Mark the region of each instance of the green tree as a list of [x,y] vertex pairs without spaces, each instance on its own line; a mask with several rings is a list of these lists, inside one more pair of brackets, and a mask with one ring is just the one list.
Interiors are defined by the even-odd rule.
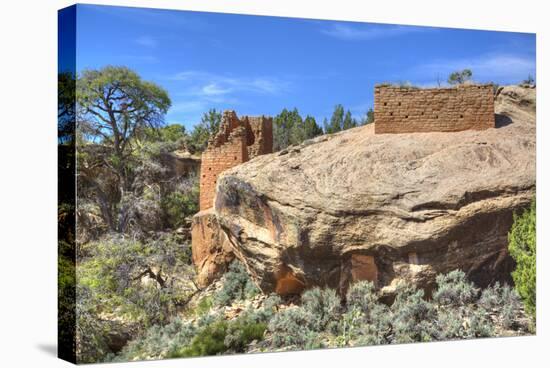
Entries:
[[208,144],[208,140],[218,132],[221,122],[222,118],[222,114],[215,109],[210,109],[209,111],[203,114],[201,120],[198,124],[194,126],[193,130],[188,138],[187,143],[188,148],[193,152],[201,152],[206,149]]
[[536,204],[534,199],[529,208],[520,215],[514,215],[514,222],[508,236],[510,254],[517,264],[516,270],[512,274],[516,289],[523,300],[528,313],[535,317],[536,311]]
[[374,112],[372,108],[370,108],[367,112],[363,118],[361,122],[361,125],[364,125],[369,124],[374,122]]
[[324,129],[325,133],[330,134],[355,127],[359,125],[356,119],[352,117],[350,110],[345,111],[343,105],[339,104],[335,106],[335,107],[331,117],[330,122],[324,121]]
[[310,139],[323,134],[323,130],[322,129],[317,123],[314,117],[307,115],[303,122],[304,137],[304,141],[306,139]]
[[139,137],[136,137],[136,143],[141,149],[144,141],[151,142],[175,142],[186,137],[186,130],[184,126],[180,124],[171,124],[158,128],[148,128],[144,129],[143,136],[143,141],[137,139]]
[[58,73],[58,139],[60,144],[68,143],[74,140],[75,126],[75,112],[76,103],[75,88],[76,82],[74,74],[69,72]]
[[462,84],[470,80],[473,74],[471,70],[469,69],[462,69],[464,70],[454,72],[449,75],[448,79],[448,83],[452,85]]
[[323,134],[323,130],[317,123],[313,117],[308,115],[303,119],[297,108],[290,110],[284,108],[274,119],[274,150],[277,151],[292,145],[297,145],[308,139],[310,139]]
[[345,130],[356,127],[358,125],[357,122],[354,118],[353,119],[351,113],[348,109],[347,111],[342,124],[342,130]]
[[[163,125],[163,118],[171,104],[170,100],[166,91],[154,83],[142,80],[139,75],[125,67],[108,66],[98,70],[84,70],[76,83],[77,90],[76,99],[78,103],[77,120],[78,127],[88,142],[101,143],[102,153],[98,153],[91,158],[94,162],[80,162],[78,174],[82,183],[86,183],[90,187],[94,187],[97,195],[102,198],[102,214],[111,229],[116,230],[116,222],[112,212],[117,203],[111,202],[119,200],[127,192],[131,190],[132,178],[131,156],[134,152],[133,138],[151,128],[156,129]],[[102,193],[105,189],[91,168],[101,166],[111,172],[118,188],[119,194],[110,198]],[[84,160],[86,156],[80,155],[80,160]]]
[[186,130],[184,126],[180,124],[172,124],[161,128],[159,130],[161,141],[166,142],[176,142],[180,139],[184,137],[186,133]]
[[291,111],[284,108],[280,114],[276,115],[273,122],[274,134],[274,150],[276,151],[281,150],[291,145],[296,144],[303,138],[299,127],[304,123],[296,107]]
[[325,125],[325,133],[331,134],[334,133],[341,131],[343,127],[344,117],[344,110],[343,105],[339,104],[335,106],[335,107],[329,123],[328,125]]

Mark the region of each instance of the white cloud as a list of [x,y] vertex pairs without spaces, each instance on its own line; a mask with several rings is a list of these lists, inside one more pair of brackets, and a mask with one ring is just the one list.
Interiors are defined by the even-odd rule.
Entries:
[[142,37],[138,37],[135,41],[137,44],[145,47],[154,48],[156,47],[158,43],[157,40],[150,36],[140,36]]
[[467,68],[472,70],[474,80],[485,81],[517,82],[525,78],[530,74],[535,76],[536,68],[536,62],[534,57],[529,57],[521,55],[505,54],[488,54],[473,58],[464,59],[440,60],[425,64],[415,67],[413,71],[415,75],[421,75],[430,78],[436,79],[438,75],[444,82],[449,74],[455,71]]
[[181,119],[182,115],[186,116],[185,120],[193,123],[199,121],[202,113],[213,107],[222,109],[233,108],[243,103],[243,94],[264,95],[276,95],[288,90],[290,83],[278,78],[258,76],[254,77],[239,77],[231,75],[218,74],[197,70],[187,70],[164,78],[178,84],[173,88],[180,91],[175,94],[177,98],[168,112],[168,117],[173,119],[177,117]]
[[224,95],[229,93],[232,92],[232,88],[224,88],[219,85],[220,84],[214,83],[210,83],[202,87],[201,92],[203,95],[207,96],[211,96]]
[[339,23],[334,23],[328,28],[322,29],[321,32],[325,34],[339,39],[355,41],[356,40],[370,40],[384,38],[393,37],[416,32],[431,30],[434,28],[409,26],[390,26],[368,25],[355,25]]
[[290,87],[290,83],[281,79],[272,77],[237,77],[217,74],[201,71],[191,70],[178,73],[169,77],[170,80],[186,82],[189,86],[190,93],[205,96],[228,95],[226,94],[241,92],[247,92],[259,94],[278,94],[286,90]]

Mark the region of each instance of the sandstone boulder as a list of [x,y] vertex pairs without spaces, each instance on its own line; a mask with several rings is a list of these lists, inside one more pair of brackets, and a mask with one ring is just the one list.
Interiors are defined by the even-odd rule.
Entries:
[[507,252],[507,233],[511,226],[513,213],[527,206],[535,195],[535,90],[521,87],[503,87],[496,98],[497,127],[482,131],[466,131],[451,133],[374,134],[373,125],[352,129],[329,136],[323,136],[277,153],[262,156],[226,171],[218,178],[214,212],[210,213],[222,233],[223,245],[218,248],[215,264],[219,264],[224,250],[242,260],[261,290],[292,294],[313,286],[330,286],[345,291],[350,282],[368,279],[390,295],[399,280],[408,280],[428,290],[433,286],[436,274],[460,268],[481,287],[495,281],[509,281],[513,263]]
[[192,241],[192,252],[193,262],[196,268],[197,272],[196,282],[199,287],[206,287],[227,270],[229,264],[234,258],[232,249],[228,242],[227,236],[220,226],[217,218],[212,209],[199,212],[192,219],[191,233]]

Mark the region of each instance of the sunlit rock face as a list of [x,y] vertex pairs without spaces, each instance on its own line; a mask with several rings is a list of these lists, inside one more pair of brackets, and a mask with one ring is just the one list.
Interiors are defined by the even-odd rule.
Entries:
[[[448,133],[374,134],[373,125],[352,129],[330,136],[323,136],[277,153],[261,156],[226,171],[218,178],[213,213],[225,245],[209,243],[208,248],[225,249],[244,263],[255,281],[265,291],[292,294],[314,286],[330,286],[345,291],[350,283],[360,280],[371,280],[384,292],[391,293],[399,281],[406,280],[429,290],[433,287],[436,275],[459,268],[465,271],[470,279],[482,286],[498,280],[507,281],[514,265],[507,251],[507,234],[512,223],[514,213],[527,206],[535,195],[535,90],[513,86],[502,88],[495,99],[496,127],[481,131],[470,130]],[[199,270],[207,264],[198,262]],[[206,254],[220,254],[209,250]]]

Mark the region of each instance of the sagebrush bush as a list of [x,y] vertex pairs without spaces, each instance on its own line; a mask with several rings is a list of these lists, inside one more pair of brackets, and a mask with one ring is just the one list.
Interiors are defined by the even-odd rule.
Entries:
[[517,265],[515,270],[512,274],[516,289],[524,302],[526,310],[533,318],[536,318],[536,203],[534,198],[530,207],[520,215],[514,214],[514,222],[508,236],[509,245],[508,247],[510,254],[515,261]]
[[336,331],[341,311],[341,302],[340,298],[336,293],[334,289],[324,288],[314,288],[304,292],[301,297],[302,303],[302,308],[312,316],[311,323],[313,328],[317,331],[321,331],[328,330],[332,332]]
[[361,281],[350,286],[346,296],[347,304],[347,311],[343,316],[340,331],[342,338],[346,339],[346,334],[351,340],[356,339],[357,345],[369,345],[387,343],[387,336],[391,330],[391,314],[389,308],[384,304],[380,302],[373,283],[368,281]]
[[142,336],[131,341],[126,345],[118,356],[113,361],[125,361],[139,359],[156,359],[175,356],[180,347],[189,345],[197,330],[195,326],[191,323],[183,321],[179,318],[175,318],[168,324],[164,326],[158,325],[153,326],[146,331]]
[[[372,283],[364,281],[351,285],[346,295],[346,302],[343,306],[339,297],[333,289],[314,288],[303,293],[300,305],[281,309],[282,299],[274,293],[265,299],[261,308],[248,307],[233,319],[226,319],[219,308],[211,304],[209,297],[203,298],[195,309],[196,320],[188,321],[175,319],[165,326],[153,326],[141,337],[128,344],[116,360],[127,360],[210,355],[246,352],[252,347],[293,350],[338,346],[350,346],[414,342],[494,336],[496,331],[492,317],[499,317],[494,321],[505,327],[516,328],[521,308],[518,294],[507,285],[496,284],[479,294],[461,271],[454,271],[437,278],[438,287],[432,300],[425,300],[423,291],[405,283],[398,285],[394,301],[390,307],[382,303]],[[246,298],[246,273],[242,265],[234,264],[224,286],[224,297],[231,301],[237,298]]]
[[433,323],[436,317],[436,313],[433,305],[425,300],[423,290],[416,290],[415,286],[403,284],[400,285],[395,299],[391,307],[392,317],[393,342],[399,343],[416,342],[423,342],[433,340],[436,333]]
[[486,337],[494,335],[494,330],[493,323],[487,313],[473,304],[462,306],[456,306],[452,308],[445,306],[437,311],[437,320],[435,328],[435,332],[438,340],[473,338],[476,337]]
[[454,270],[447,274],[441,274],[436,277],[437,289],[433,294],[433,300],[441,305],[451,305],[458,306],[473,303],[477,298],[479,291],[473,284],[466,279],[466,276],[462,270]]
[[375,287],[373,283],[369,281],[361,281],[351,285],[346,295],[346,303],[348,308],[352,308],[356,307],[364,313],[369,313],[375,306],[379,304],[378,298]]
[[259,309],[253,309],[245,311],[244,313],[250,321],[268,323],[273,316],[278,312],[278,306],[282,301],[278,295],[273,293],[266,298],[263,303],[263,307]]
[[254,340],[259,341],[263,339],[267,326],[266,322],[258,322],[253,319],[247,318],[247,316],[243,316],[230,323],[224,340],[224,344],[230,351],[240,353],[244,352],[247,346]]
[[223,277],[223,285],[221,290],[215,295],[214,300],[215,304],[220,305],[230,305],[233,301],[250,298],[259,293],[259,289],[257,287],[252,281],[245,268],[239,261],[233,261],[229,267],[229,269]]
[[506,284],[502,286],[498,282],[482,291],[479,303],[480,307],[484,308],[488,312],[496,311],[501,321],[504,328],[514,328],[518,323],[518,319],[520,316],[521,304],[521,300],[517,292],[513,288]]
[[270,331],[272,340],[272,346],[276,348],[283,348],[306,349],[319,347],[319,334],[314,328],[312,321],[314,317],[312,314],[301,307],[294,307],[285,310],[276,314],[269,322],[268,329]]

